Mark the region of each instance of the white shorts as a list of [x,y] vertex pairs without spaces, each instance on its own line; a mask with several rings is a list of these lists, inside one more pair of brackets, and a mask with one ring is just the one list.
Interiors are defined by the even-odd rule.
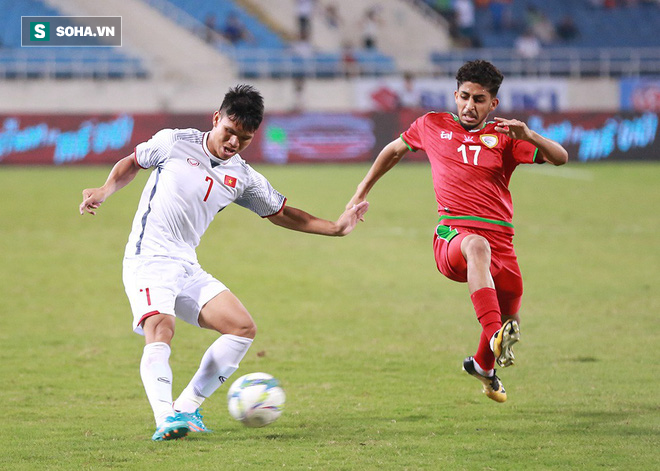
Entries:
[[123,281],[133,314],[133,331],[143,336],[142,322],[147,318],[156,314],[166,314],[175,316],[190,324],[199,327],[198,317],[203,306],[221,292],[228,289],[225,285],[203,270],[199,264],[193,264],[183,260],[164,257],[146,257],[142,258],[125,258],[123,264]]

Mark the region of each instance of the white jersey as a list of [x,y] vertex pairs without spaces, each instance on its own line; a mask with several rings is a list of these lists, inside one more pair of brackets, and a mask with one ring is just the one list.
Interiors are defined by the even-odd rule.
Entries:
[[212,155],[206,144],[207,134],[195,129],[163,129],[156,134],[148,141],[135,147],[135,161],[143,168],[155,167],[142,193],[125,252],[125,258],[145,256],[162,256],[173,257],[197,263],[196,249],[202,236],[217,213],[233,202],[251,210],[262,217],[268,217],[281,211],[287,199],[270,185],[266,178],[251,167],[237,154],[227,160],[222,160]]

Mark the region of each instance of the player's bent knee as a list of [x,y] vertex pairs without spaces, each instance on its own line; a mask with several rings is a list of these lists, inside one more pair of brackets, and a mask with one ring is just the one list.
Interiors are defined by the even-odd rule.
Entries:
[[491,253],[491,249],[488,240],[481,236],[475,235],[467,236],[462,243],[462,250],[467,259],[472,258],[486,258],[490,259]]
[[257,329],[255,324],[250,318],[250,322],[240,323],[233,323],[230,325],[224,326],[218,330],[223,334],[229,334],[237,336],[251,339],[255,338]]
[[257,330],[256,324],[252,321],[248,324],[239,326],[236,333],[232,332],[232,334],[242,337],[253,339],[255,338]]

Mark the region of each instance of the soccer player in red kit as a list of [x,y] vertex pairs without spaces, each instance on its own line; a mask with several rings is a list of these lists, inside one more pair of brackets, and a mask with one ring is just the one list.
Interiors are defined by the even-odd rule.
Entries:
[[493,122],[486,118],[499,105],[497,94],[504,76],[488,61],[476,60],[463,65],[457,72],[457,89],[454,93],[458,113],[428,113],[420,117],[398,138],[383,148],[347,206],[364,201],[374,184],[409,151],[424,150],[430,160],[439,216],[433,244],[438,270],[449,279],[460,282],[467,282],[471,300],[482,330],[476,354],[464,360],[462,369],[482,382],[484,391],[489,398],[500,403],[507,400],[506,392],[494,369],[495,363],[504,368],[514,363],[513,345],[520,339],[519,312],[523,290],[522,279],[512,241],[514,233],[512,199],[508,187],[512,173],[519,164],[544,163],[562,165],[568,161],[568,153],[561,145],[530,130],[526,124],[518,120],[495,117]]

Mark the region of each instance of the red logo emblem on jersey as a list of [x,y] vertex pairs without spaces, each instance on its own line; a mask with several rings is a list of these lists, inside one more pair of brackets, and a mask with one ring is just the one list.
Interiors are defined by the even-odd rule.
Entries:
[[225,175],[224,179],[224,183],[225,185],[230,187],[235,188],[237,183],[237,179],[234,177],[227,175]]
[[200,165],[200,162],[192,158],[188,158],[187,161],[191,166],[196,167]]

